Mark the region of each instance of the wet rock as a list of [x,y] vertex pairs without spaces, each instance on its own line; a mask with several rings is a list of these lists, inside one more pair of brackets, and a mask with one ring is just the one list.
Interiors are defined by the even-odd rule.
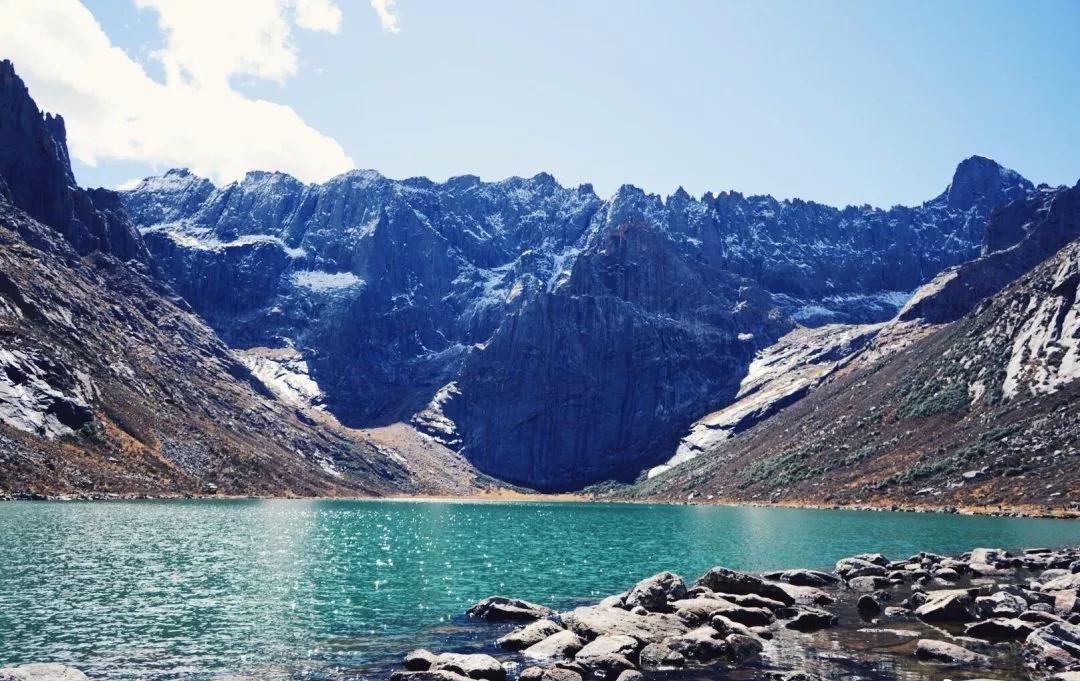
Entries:
[[724,639],[728,648],[728,655],[735,660],[745,660],[753,657],[761,653],[763,649],[763,645],[761,641],[757,636],[734,633],[726,635]]
[[551,620],[543,619],[531,623],[512,632],[500,638],[495,642],[502,648],[514,651],[523,650],[561,631],[563,627]]
[[681,634],[687,632],[687,626],[677,617],[670,614],[652,613],[640,615],[613,608],[601,608],[594,606],[583,606],[562,615],[563,624],[579,635],[589,639],[605,635],[624,635],[631,636],[645,642],[660,641],[667,637]]
[[407,671],[421,671],[428,670],[435,663],[437,656],[429,650],[423,649],[417,649],[409,653],[404,657],[403,664]]
[[974,601],[969,591],[965,590],[941,590],[927,593],[927,601],[915,609],[915,615],[920,619],[927,622],[966,622],[974,619],[973,608]]
[[682,653],[672,649],[667,643],[662,642],[650,643],[643,647],[639,654],[639,661],[641,668],[650,671],[679,668],[685,665],[687,659]]
[[644,681],[645,677],[642,673],[636,670],[628,669],[619,674],[616,681]]
[[576,671],[559,667],[541,667],[533,666],[528,667],[521,671],[518,677],[520,681],[582,681],[582,675]]
[[1071,590],[1073,591],[1080,590],[1080,573],[1070,573],[1048,580],[1042,584],[1042,591],[1047,592]]
[[850,574],[858,570],[869,570],[872,574],[875,569],[881,570],[880,574],[884,574],[883,566],[855,557],[840,559],[835,566],[835,572],[842,578],[847,579]]
[[566,659],[572,659],[577,652],[585,645],[585,641],[572,631],[565,630],[556,633],[523,650],[522,655],[531,659],[551,661]]
[[973,623],[965,626],[964,635],[987,640],[996,641],[1013,640],[1018,641],[1025,640],[1029,634],[1035,630],[1036,626],[1030,622],[1016,618],[994,618]]
[[932,573],[933,577],[944,582],[955,582],[960,580],[961,576],[955,569],[949,568],[941,568]]
[[547,617],[554,614],[553,610],[545,606],[532,603],[524,600],[499,596],[492,596],[481,601],[469,608],[466,614],[470,616],[494,622],[506,621],[511,622],[531,621]]
[[680,576],[670,572],[662,572],[637,583],[629,592],[624,601],[625,605],[629,608],[640,606],[650,611],[666,611],[669,602],[686,598],[687,589],[683,580]]
[[805,632],[810,632],[833,626],[838,623],[838,618],[833,614],[825,610],[813,608],[800,609],[798,614],[791,620],[785,623],[785,627],[798,631]]
[[0,678],[4,681],[89,681],[88,677],[78,669],[60,664],[50,663],[32,663],[24,665],[0,668]]
[[882,612],[882,606],[874,595],[870,594],[864,594],[857,600],[857,611],[862,615],[871,617],[876,616]]
[[838,576],[830,573],[812,570],[799,569],[797,570],[788,570],[780,573],[779,578],[782,581],[796,586],[819,587],[831,586],[837,584],[840,580]]
[[916,644],[915,656],[920,660],[942,664],[972,666],[989,666],[990,658],[954,644],[942,641],[925,639],[920,639]]
[[697,581],[698,585],[704,586],[715,592],[735,594],[753,594],[781,602],[787,605],[792,605],[796,601],[780,585],[767,582],[758,577],[717,566],[711,569]]
[[727,656],[731,650],[727,641],[715,629],[705,626],[696,628],[681,635],[668,639],[667,644],[671,649],[683,654],[686,658],[700,662],[709,662]]
[[1064,622],[1055,622],[1032,632],[1025,641],[1022,650],[1025,659],[1036,668],[1047,670],[1071,670],[1080,666],[1080,626]]

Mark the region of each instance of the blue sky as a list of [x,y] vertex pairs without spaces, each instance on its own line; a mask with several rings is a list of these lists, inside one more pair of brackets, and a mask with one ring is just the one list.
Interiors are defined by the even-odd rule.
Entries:
[[[1074,184],[1080,176],[1080,6],[1079,2],[766,2],[545,2],[397,0],[395,33],[386,29],[367,2],[339,0],[340,22],[336,31],[291,30],[296,65],[286,77],[269,78],[232,69],[227,82],[241,97],[286,105],[313,131],[341,147],[307,159],[302,140],[284,158],[253,154],[251,163],[286,163],[298,154],[310,165],[296,172],[339,171],[345,162],[395,177],[475,174],[490,180],[548,170],[566,185],[590,182],[604,195],[626,181],[665,195],[681,185],[693,194],[731,189],[840,204],[916,204],[941,192],[959,160],[975,153],[990,156],[1037,182]],[[95,0],[84,3],[109,39],[157,81],[166,79],[158,51],[167,45],[158,8],[118,0]],[[113,186],[174,164],[200,143],[190,141],[164,153],[75,149],[77,176],[82,184]],[[221,180],[246,160],[242,150],[228,152],[234,163],[217,174]],[[198,157],[190,164],[215,169],[213,157]],[[210,3],[205,22],[219,21]],[[88,126],[86,136],[107,136]]]

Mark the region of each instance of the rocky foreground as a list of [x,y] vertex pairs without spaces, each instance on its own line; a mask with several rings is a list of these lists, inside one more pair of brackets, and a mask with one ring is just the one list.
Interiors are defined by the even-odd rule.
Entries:
[[1080,681],[1080,547],[1057,550],[1034,548],[1018,553],[982,548],[952,558],[925,552],[895,561],[878,554],[864,554],[840,560],[832,572],[796,569],[756,576],[716,566],[691,585],[669,571],[647,578],[623,593],[563,613],[518,599],[494,596],[474,605],[467,614],[492,623],[493,632],[503,633],[494,643],[503,653],[436,653],[423,649],[410,652],[390,681],[586,681],[593,679],[636,681],[648,676],[712,676],[789,681],[832,678],[979,679],[1044,679]]

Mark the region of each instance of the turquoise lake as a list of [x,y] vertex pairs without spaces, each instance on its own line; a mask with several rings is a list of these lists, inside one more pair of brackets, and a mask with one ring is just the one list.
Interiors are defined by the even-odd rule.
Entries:
[[902,558],[920,550],[954,554],[978,546],[1023,547],[1080,543],[1080,521],[973,517],[951,515],[725,507],[567,503],[486,503],[480,502],[195,500],[191,501],[0,502],[0,665],[52,660],[77,666],[96,679],[211,679],[233,673],[285,679],[379,678],[404,651],[422,645],[440,648],[469,641],[470,627],[460,614],[473,602],[491,594],[512,595],[559,607],[619,592],[639,579],[668,568],[692,579],[715,564],[755,571],[789,567],[829,567],[840,557],[871,550]]

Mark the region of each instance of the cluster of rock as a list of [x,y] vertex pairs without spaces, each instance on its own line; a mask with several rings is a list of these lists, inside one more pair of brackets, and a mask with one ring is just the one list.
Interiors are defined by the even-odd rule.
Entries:
[[[581,681],[589,679],[632,681],[648,673],[697,667],[738,667],[762,655],[770,657],[769,643],[794,641],[801,646],[813,645],[813,639],[797,635],[834,627],[853,609],[842,606],[856,600],[854,624],[869,622],[907,622],[916,627],[889,631],[908,635],[910,663],[990,668],[1005,654],[1018,654],[1035,674],[1066,680],[1080,678],[1080,549],[1030,549],[1015,555],[999,549],[978,549],[953,558],[925,552],[893,562],[880,554],[864,554],[839,560],[833,572],[799,569],[756,576],[716,566],[691,585],[672,572],[662,572],[600,602],[559,613],[544,606],[505,597],[486,598],[468,611],[469,616],[521,626],[498,638],[494,645],[512,655],[503,661],[488,653],[435,653],[422,649],[409,653],[391,681],[504,681],[515,676],[526,681]],[[802,671],[771,672],[770,678],[813,678]]]

